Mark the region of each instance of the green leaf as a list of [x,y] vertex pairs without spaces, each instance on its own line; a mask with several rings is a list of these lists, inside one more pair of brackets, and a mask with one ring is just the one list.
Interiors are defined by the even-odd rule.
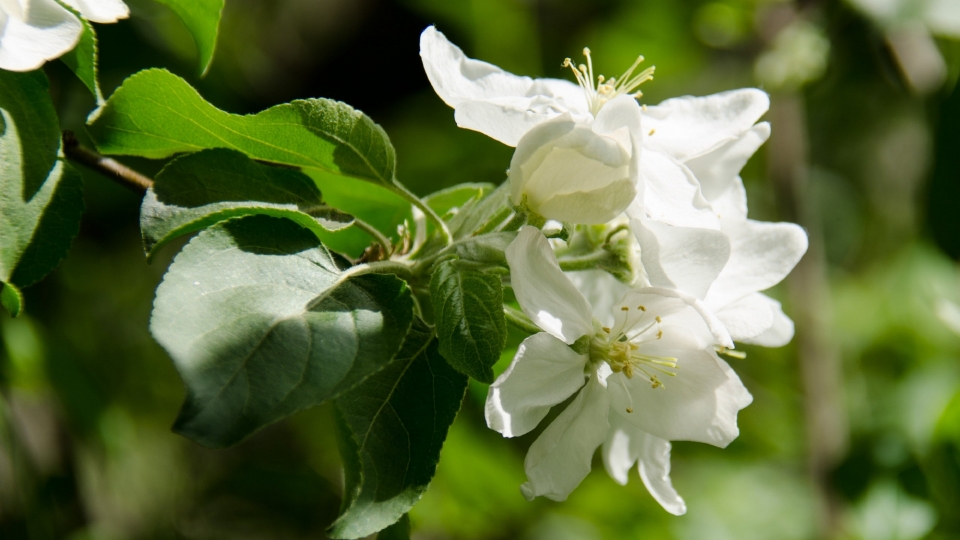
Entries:
[[395,152],[385,132],[367,116],[345,104],[327,99],[298,100],[273,107],[254,115],[234,115],[220,110],[208,103],[184,80],[164,70],[149,69],[129,77],[92,116],[88,124],[88,131],[101,153],[140,156],[150,158],[165,158],[177,153],[192,152],[207,148],[228,148],[240,151],[254,159],[358,178],[392,187],[395,174]]
[[98,53],[97,37],[93,26],[86,19],[79,17],[83,24],[84,30],[75,48],[59,58],[67,65],[92,93],[98,105],[102,104],[103,98],[99,87],[97,75]]
[[392,275],[363,275],[346,279],[333,257],[311,232],[288,220],[256,215],[219,223],[197,235],[174,260],[157,292],[151,324],[152,334],[169,353],[187,387],[187,398],[173,429],[205,446],[222,447],[233,444],[267,424],[338,395],[385,366],[399,350],[413,318],[413,302],[405,282]]
[[23,302],[22,293],[14,286],[8,283],[0,282],[0,303],[9,313],[13,317],[17,317],[22,308]]
[[[396,235],[398,225],[406,222],[413,223],[411,204],[393,192],[371,183],[315,171],[307,171],[322,192],[326,203],[331,206],[356,217],[375,227],[389,237]],[[322,237],[322,241],[330,249],[357,257],[371,242],[370,236],[357,228],[351,227]]]
[[260,164],[253,161],[240,152],[224,149],[211,149],[180,157],[171,162],[156,176],[153,188],[148,191],[142,203],[140,221],[145,251],[150,258],[163,245],[177,236],[204,229],[220,221],[244,215],[261,214],[287,218],[318,234],[347,227],[353,222],[352,217],[334,210],[323,203],[320,191],[312,179],[297,170]]
[[443,216],[448,213],[455,213],[468,202],[473,201],[478,201],[490,192],[496,187],[492,184],[486,183],[464,183],[441,190],[426,196],[424,200],[438,215]]
[[483,199],[473,199],[463,206],[458,213],[449,220],[449,227],[455,238],[462,238],[490,231],[506,219],[513,209],[511,203],[509,182],[504,182]]
[[500,277],[463,267],[461,261],[449,260],[438,264],[430,281],[430,293],[439,343],[439,351],[456,370],[482,382],[493,383],[492,367],[497,361],[506,341],[506,324],[503,312],[503,291]]
[[214,55],[219,25],[224,4],[224,0],[155,0],[167,6],[179,17],[193,37],[197,46],[200,64],[200,75],[206,74],[211,64]]
[[383,530],[378,533],[376,540],[410,540],[411,527],[408,514],[404,514],[404,516],[394,524]]
[[[60,136],[58,121],[49,96],[46,78],[41,71],[17,73],[0,70],[0,281],[23,288],[37,281],[53,269],[66,254],[72,240],[78,231],[83,208],[81,177],[59,156]],[[14,305],[11,297],[4,305]]]
[[496,232],[465,238],[456,242],[445,250],[454,253],[461,259],[471,262],[496,265],[506,267],[507,263],[504,252],[512,241],[516,238],[517,232]]
[[425,324],[416,322],[395,361],[335,401],[341,432],[341,453],[344,457],[345,483],[343,511],[327,532],[334,538],[360,538],[381,530],[394,523],[419,501],[434,475],[446,434],[458,411],[467,385],[467,378],[453,370],[438,353],[436,341]]

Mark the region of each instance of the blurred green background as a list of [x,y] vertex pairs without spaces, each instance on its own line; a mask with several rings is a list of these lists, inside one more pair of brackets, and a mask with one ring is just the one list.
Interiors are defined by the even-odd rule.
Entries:
[[[133,16],[115,25],[98,25],[104,94],[139,69],[160,65],[184,77],[215,105],[235,113],[251,113],[295,98],[321,96],[344,100],[382,123],[397,149],[400,179],[421,195],[461,181],[503,181],[512,150],[477,133],[456,129],[452,113],[430,89],[418,57],[419,32],[433,23],[469,55],[530,76],[566,77],[560,62],[589,44],[599,71],[616,75],[640,53],[657,66],[656,80],[643,86],[645,104],[684,94],[702,95],[751,85],[771,92],[773,136],[744,170],[753,219],[799,221],[811,234],[811,250],[789,280],[772,292],[797,322],[798,336],[784,349],[747,347],[747,359],[731,361],[756,400],[740,414],[741,436],[725,450],[693,443],[674,444],[672,480],[690,508],[682,518],[669,515],[647,494],[635,472],[626,488],[613,483],[597,460],[593,472],[565,503],[522,499],[523,455],[537,433],[507,441],[485,427],[481,410],[487,387],[473,383],[443,451],[436,479],[411,516],[416,538],[558,540],[642,538],[698,540],[960,538],[960,209],[960,90],[960,33],[924,11],[936,1],[616,0],[227,0],[216,57],[207,78],[197,79],[194,43],[174,15],[149,0],[128,0]],[[84,170],[87,212],[69,255],[49,278],[26,290],[27,314],[15,320],[0,314],[0,383],[4,397],[0,419],[0,539],[318,539],[337,513],[342,481],[329,407],[310,410],[266,429],[233,449],[213,452],[169,432],[184,393],[171,361],[147,332],[153,292],[179,245],[169,247],[149,266],[140,250],[137,196]],[[64,65],[54,61],[46,67],[63,127],[79,132],[95,102]],[[147,174],[156,173],[162,162],[123,160]],[[507,349],[497,369],[504,369],[514,351]],[[939,2],[956,14],[960,1]]]

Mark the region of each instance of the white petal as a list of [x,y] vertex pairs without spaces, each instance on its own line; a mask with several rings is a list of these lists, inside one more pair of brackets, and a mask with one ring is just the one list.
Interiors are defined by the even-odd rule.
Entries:
[[770,125],[765,121],[752,127],[737,138],[702,156],[690,160],[685,163],[699,181],[704,197],[712,203],[723,193],[729,189],[748,160],[769,137],[770,133]]
[[[637,177],[634,173],[635,154],[628,126],[622,125],[613,132],[597,133],[592,125],[575,122],[570,115],[565,115],[534,127],[520,139],[508,172],[513,203],[518,205],[525,201],[530,208],[549,219],[576,223],[595,224],[606,223],[621,214],[635,197]],[[614,122],[607,122],[605,128],[613,127]]]
[[727,189],[718,195],[709,202],[720,219],[722,231],[726,225],[732,222],[739,222],[747,219],[748,212],[746,191],[741,178],[738,175],[733,181],[728,184]]
[[64,0],[64,3],[76,9],[86,19],[93,22],[102,23],[114,23],[121,19],[129,18],[129,9],[122,0]]
[[593,318],[591,306],[561,270],[549,242],[538,229],[525,225],[505,252],[511,272],[511,285],[522,309],[540,328],[568,344],[593,331]]
[[508,146],[516,146],[524,135],[533,128],[544,122],[560,116],[557,112],[542,113],[531,109],[531,99],[523,97],[508,97],[487,100],[463,101],[455,107],[455,121],[459,127],[480,132]]
[[512,74],[488,63],[466,57],[461,49],[451,43],[431,25],[421,33],[420,52],[425,71],[434,89],[441,99],[456,110],[455,116],[458,126],[481,132],[509,146],[516,146],[521,137],[534,126],[568,112],[580,119],[586,119],[586,102],[579,87],[568,81],[552,79],[533,79]]
[[720,229],[719,218],[701,192],[697,180],[687,167],[662,152],[646,151],[640,161],[641,184],[640,188],[642,204],[647,216],[670,225],[678,226]]
[[805,231],[797,225],[790,223],[770,223],[751,220],[745,220],[737,223],[724,223],[724,230],[730,237],[731,248],[729,260],[712,286],[705,299],[707,306],[716,310],[748,294],[766,289],[780,282],[794,267],[806,251],[808,243]]
[[728,262],[731,252],[730,241],[726,234],[717,230],[671,226],[651,219],[636,219],[631,215],[631,227],[641,246],[641,259],[652,285],[678,289],[700,298],[704,297]]
[[766,93],[756,89],[747,88],[701,97],[681,97],[668,100],[647,110],[644,119],[646,128],[655,130],[653,135],[645,138],[644,147],[664,151],[682,162],[705,154],[738,137],[756,123],[769,107],[769,98]]
[[571,280],[593,308],[594,316],[604,325],[609,327],[614,325],[615,306],[619,304],[625,293],[629,291],[630,287],[616,279],[608,272],[601,270],[587,270],[585,271],[567,272],[566,276]]
[[771,305],[772,321],[771,327],[761,334],[754,337],[740,340],[746,343],[769,347],[779,347],[785,345],[790,342],[794,334],[794,324],[792,320],[784,314],[780,303],[762,294]]
[[645,287],[629,290],[614,308],[614,333],[617,334],[627,328],[644,328],[651,325],[658,317],[662,320],[657,323],[662,329],[672,326],[682,328],[685,346],[701,349],[718,344],[727,347],[733,347],[733,343],[722,323],[699,299],[682,291],[658,287]]
[[623,212],[636,195],[635,182],[628,177],[622,177],[600,188],[552,195],[548,201],[540,204],[538,210],[544,216],[563,222],[593,225],[606,223]]
[[[621,373],[613,374],[607,381],[612,406],[624,419],[643,431],[665,440],[690,440],[724,447],[739,435],[736,420],[737,414],[749,393],[738,378],[712,350],[697,350],[684,347],[682,331],[674,332],[664,328],[664,341],[671,340],[662,347],[650,344],[644,354],[678,358],[677,376],[660,378],[663,386],[655,389],[642,375],[629,379]],[[634,413],[626,413],[627,408],[633,409]]]
[[28,71],[39,68],[44,62],[63,55],[75,46],[83,30],[82,21],[53,0],[27,0],[21,4],[15,1],[9,7],[4,2],[5,23],[0,29],[0,69],[12,71]]
[[533,429],[546,415],[552,406],[562,402],[583,386],[585,381],[584,370],[587,358],[575,352],[562,342],[547,333],[539,333],[524,340],[508,369],[490,386],[485,409],[486,424],[506,437],[521,436]]
[[771,329],[774,323],[774,316],[769,298],[760,293],[753,293],[739,299],[725,306],[717,311],[716,315],[730,333],[731,337],[736,341],[744,341],[758,336]]
[[641,479],[653,497],[666,510],[674,515],[683,515],[686,511],[686,504],[673,487],[670,478],[670,456],[671,446],[669,442],[646,433],[625,422],[617,413],[612,412],[609,417],[611,428],[602,450],[605,467],[612,478],[622,485],[627,483],[629,469],[639,461],[638,468]]
[[541,495],[556,501],[563,501],[590,472],[593,453],[604,440],[608,431],[609,395],[597,374],[593,373],[589,380],[571,404],[551,423],[531,446],[525,460],[525,468],[528,481],[521,486],[521,492],[529,500]]

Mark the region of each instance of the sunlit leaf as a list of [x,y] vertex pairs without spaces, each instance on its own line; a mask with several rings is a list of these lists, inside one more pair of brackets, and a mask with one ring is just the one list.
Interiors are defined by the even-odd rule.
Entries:
[[103,100],[98,81],[98,44],[95,31],[90,22],[81,17],[84,29],[79,41],[73,49],[60,58],[68,66],[90,91],[99,105]]
[[396,523],[422,497],[435,473],[441,448],[449,428],[458,412],[467,384],[467,378],[453,370],[439,354],[428,327],[419,322],[414,324],[397,358],[385,368],[336,400],[340,430],[341,451],[345,468],[345,501],[342,513],[327,533],[334,538],[362,538]]
[[391,275],[366,275],[344,280],[335,259],[311,232],[291,221],[258,215],[219,223],[196,236],[175,259],[158,290],[150,327],[154,336],[171,356],[187,387],[187,399],[173,429],[199,443],[213,447],[229,446],[272,421],[339,395],[389,363],[400,348],[413,316],[413,305],[406,283]]
[[260,214],[287,218],[316,233],[342,229],[353,222],[350,216],[336,211],[323,203],[320,191],[311,179],[297,170],[260,164],[233,150],[211,149],[180,157],[171,162],[156,176],[153,188],[148,191],[142,203],[140,221],[145,250],[150,257],[165,243],[178,236],[203,229],[223,220],[244,215]]
[[208,148],[228,148],[240,151],[255,159],[349,176],[391,186],[395,173],[395,152],[385,132],[366,115],[341,102],[325,99],[299,100],[276,106],[254,115],[235,115],[220,110],[207,102],[184,80],[164,70],[148,69],[129,77],[91,118],[87,129],[101,153],[163,158],[177,153],[192,152]]

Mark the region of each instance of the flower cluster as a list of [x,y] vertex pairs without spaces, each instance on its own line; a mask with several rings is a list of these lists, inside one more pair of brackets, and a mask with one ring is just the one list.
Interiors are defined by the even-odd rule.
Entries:
[[[84,31],[84,24],[76,14],[54,0],[2,0],[0,4],[0,69],[11,71],[30,71],[38,68],[45,62],[59,57],[75,48]],[[62,0],[65,4],[77,12],[84,20],[101,23],[112,23],[129,16],[129,10],[122,0]]]
[[[808,248],[805,231],[793,224],[748,220],[746,195],[739,171],[770,134],[770,124],[758,121],[770,104],[765,92],[746,88],[704,97],[675,97],[656,106],[640,106],[640,85],[653,78],[653,67],[639,71],[642,57],[619,78],[595,77],[588,48],[583,66],[565,60],[578,82],[520,77],[466,56],[432,26],[421,34],[421,58],[435,92],[455,110],[456,123],[516,148],[507,175],[516,212],[574,226],[572,238],[549,240],[538,227],[524,226],[506,252],[511,285],[522,311],[543,331],[525,339],[508,369],[490,387],[485,412],[488,426],[509,438],[530,432],[545,418],[551,408],[573,398],[530,447],[525,463],[527,482],[520,487],[524,496],[564,500],[589,472],[593,454],[600,446],[606,470],[617,482],[626,483],[629,469],[637,462],[640,477],[654,498],[670,513],[683,514],[686,506],[669,481],[671,440],[699,441],[723,447],[738,436],[737,414],[753,398],[720,354],[737,356],[733,341],[779,347],[793,338],[793,324],[776,301],[760,292],[780,282]],[[626,237],[630,279],[597,270],[563,271],[563,254],[585,237],[598,236],[605,239]]]

